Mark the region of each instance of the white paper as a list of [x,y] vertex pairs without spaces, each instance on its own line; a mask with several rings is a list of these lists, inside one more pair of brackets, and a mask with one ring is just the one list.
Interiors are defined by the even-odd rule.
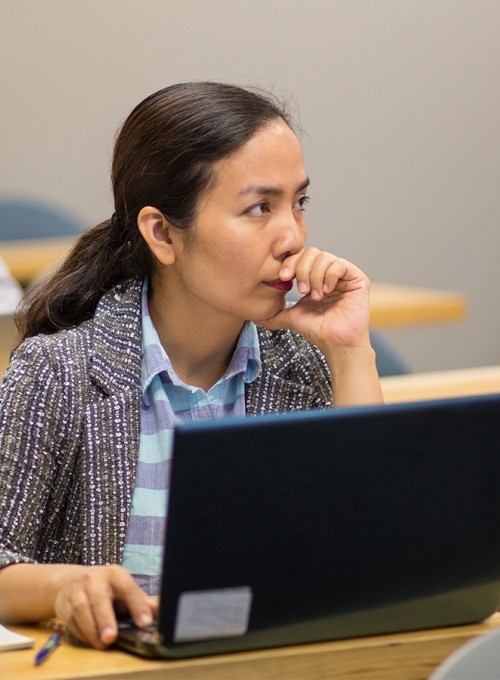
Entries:
[[247,633],[252,599],[252,592],[249,586],[186,592],[180,594],[177,610],[174,634],[174,642],[180,642],[215,638],[240,636]]
[[35,639],[11,631],[0,624],[0,651],[7,651],[17,649],[29,648],[33,647],[35,643]]

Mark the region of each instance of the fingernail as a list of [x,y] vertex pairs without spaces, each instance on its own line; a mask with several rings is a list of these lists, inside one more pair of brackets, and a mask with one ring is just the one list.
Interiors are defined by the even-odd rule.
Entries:
[[311,297],[316,299],[320,298],[320,292],[316,290],[313,290],[311,293]]
[[291,275],[291,271],[288,267],[284,267],[280,272],[280,277],[286,277]]
[[138,620],[138,625],[141,626],[147,626],[151,625],[153,620],[151,614],[144,613],[139,615]]
[[115,637],[115,631],[110,627],[106,627],[102,630],[101,635],[101,641],[105,644],[107,644],[112,643]]
[[328,292],[328,284],[324,283],[326,284],[323,284],[323,292],[326,292],[324,293]]
[[299,282],[297,285],[299,292],[303,293],[307,293],[308,287],[306,283],[304,282]]

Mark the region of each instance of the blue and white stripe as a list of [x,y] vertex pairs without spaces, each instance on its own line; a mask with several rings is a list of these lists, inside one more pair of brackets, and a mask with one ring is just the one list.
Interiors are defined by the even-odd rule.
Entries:
[[161,344],[149,314],[148,303],[148,286],[145,280],[142,292],[142,374],[141,433],[136,481],[122,562],[148,594],[158,594],[162,560],[169,484],[173,429],[176,422],[212,420],[227,417],[245,416],[245,383],[254,381],[260,372],[260,352],[256,326],[251,322],[245,322],[233,356],[225,375],[207,392],[200,388],[185,384],[177,376],[167,355]]

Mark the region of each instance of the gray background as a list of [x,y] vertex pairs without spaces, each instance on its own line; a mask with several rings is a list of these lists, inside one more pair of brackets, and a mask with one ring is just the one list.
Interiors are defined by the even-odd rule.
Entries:
[[3,0],[0,4],[0,197],[30,197],[59,205],[89,225],[111,214],[108,173],[112,139],[119,124],[140,99],[168,84],[190,79],[213,79],[257,85],[292,94],[299,106],[307,171],[312,180],[308,213],[310,243],[342,255],[362,267],[372,280],[464,291],[470,302],[470,314],[467,323],[385,332],[386,336],[416,371],[500,363],[499,255],[500,39],[500,0],[156,0]]

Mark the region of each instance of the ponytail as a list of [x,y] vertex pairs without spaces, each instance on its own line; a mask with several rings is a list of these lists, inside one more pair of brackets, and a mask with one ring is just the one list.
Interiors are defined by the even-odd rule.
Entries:
[[[118,223],[118,218],[113,217],[87,230],[78,240],[60,267],[51,275],[34,286],[24,297],[16,314],[16,324],[18,329],[20,342],[39,333],[50,334],[62,329],[76,326],[83,321],[92,317],[100,297],[108,290],[119,282],[139,276],[148,276],[152,267],[152,256],[138,229],[123,230]],[[131,240],[123,241],[123,234],[128,230]]]

